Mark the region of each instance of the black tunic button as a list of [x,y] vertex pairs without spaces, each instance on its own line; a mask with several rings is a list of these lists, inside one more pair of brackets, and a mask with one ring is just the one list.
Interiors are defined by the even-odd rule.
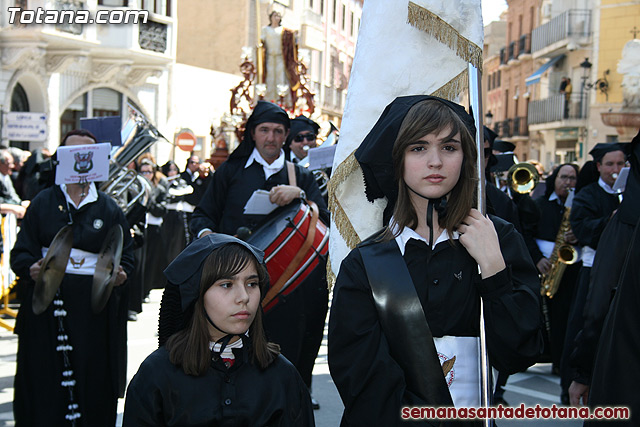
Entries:
[[438,279],[434,279],[433,281],[433,285],[436,286],[439,284],[439,280]]
[[225,375],[223,379],[225,383],[230,383],[230,377],[227,375]]
[[229,405],[231,404],[231,399],[226,399],[224,402],[224,404],[228,406]]

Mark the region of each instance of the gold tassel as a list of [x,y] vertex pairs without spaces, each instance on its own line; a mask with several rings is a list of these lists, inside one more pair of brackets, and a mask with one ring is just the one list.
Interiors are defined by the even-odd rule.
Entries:
[[333,172],[330,180],[328,184],[328,195],[329,207],[332,217],[332,221],[336,224],[338,231],[349,248],[353,249],[356,245],[360,243],[360,239],[356,232],[347,215],[336,196],[337,187],[346,181],[350,175],[360,169],[359,165],[355,157],[355,149]]
[[456,29],[436,15],[423,7],[409,1],[407,22],[412,26],[430,35],[456,52],[456,55],[464,61],[472,64],[481,71],[483,62],[482,49],[472,42],[461,35]]

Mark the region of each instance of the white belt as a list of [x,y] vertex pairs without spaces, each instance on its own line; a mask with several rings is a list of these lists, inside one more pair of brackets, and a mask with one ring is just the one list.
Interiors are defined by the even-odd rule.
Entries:
[[[98,254],[93,253],[82,250],[76,248],[72,248],[65,272],[70,274],[85,275],[94,275],[98,258]],[[49,248],[43,246],[42,251],[42,256],[45,257]]]
[[181,202],[167,204],[167,209],[172,210],[186,212],[191,213],[194,211],[195,207],[187,202],[183,201],[179,201]]
[[452,359],[455,355],[455,360],[451,369],[445,376],[446,381],[455,407],[479,407],[481,402],[480,397],[480,364],[479,349],[480,343],[478,337],[467,337],[446,336],[439,338],[434,338],[434,342],[442,365],[444,361]]

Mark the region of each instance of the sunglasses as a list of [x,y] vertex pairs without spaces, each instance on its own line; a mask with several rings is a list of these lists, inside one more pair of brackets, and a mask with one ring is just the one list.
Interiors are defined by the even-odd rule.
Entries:
[[312,133],[308,134],[299,134],[294,137],[294,141],[297,142],[301,142],[305,139],[310,142],[315,141],[317,137],[317,135]]

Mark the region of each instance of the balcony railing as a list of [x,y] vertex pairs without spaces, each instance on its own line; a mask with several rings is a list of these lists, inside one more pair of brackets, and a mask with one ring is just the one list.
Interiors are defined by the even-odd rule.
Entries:
[[166,24],[149,20],[147,23],[139,23],[139,45],[141,49],[148,50],[156,52],[165,53],[167,49],[167,33],[168,27]]
[[587,107],[586,98],[580,94],[572,94],[567,101],[566,95],[560,94],[545,99],[532,101],[528,105],[528,121],[529,125],[548,123],[558,121],[573,119],[582,119],[586,118]]
[[591,10],[574,9],[565,12],[552,19],[547,23],[534,29],[532,33],[532,53],[541,50],[554,43],[571,38],[588,37],[591,33]]
[[528,128],[528,121],[526,116],[521,117],[515,117],[513,120],[512,136],[528,136],[529,133]]
[[506,48],[501,48],[500,53],[500,65],[507,64],[508,61]]
[[518,56],[531,53],[531,35],[529,34],[524,34],[519,38],[518,45]]
[[498,133],[499,137],[509,137],[526,136],[529,134],[528,127],[527,117],[515,117],[500,121],[495,124],[494,131]]
[[508,60],[512,60],[513,59],[517,56],[515,50],[516,47],[516,43],[515,42],[511,42],[508,47]]

